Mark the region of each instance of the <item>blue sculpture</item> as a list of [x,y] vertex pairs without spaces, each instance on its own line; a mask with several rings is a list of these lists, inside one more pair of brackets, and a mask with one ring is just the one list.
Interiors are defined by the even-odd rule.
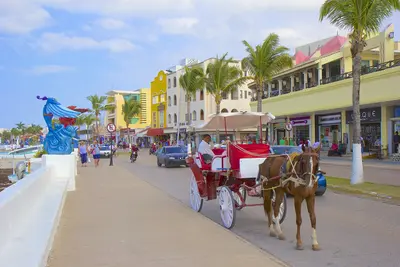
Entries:
[[77,137],[77,128],[71,125],[65,126],[61,124],[55,124],[53,129],[52,121],[53,117],[66,118],[75,118],[81,113],[67,108],[62,106],[55,98],[50,98],[37,96],[37,99],[42,100],[46,100],[43,110],[43,116],[46,123],[49,131],[44,140],[44,149],[48,154],[52,154],[63,155],[71,154],[73,150],[73,144],[72,140]]

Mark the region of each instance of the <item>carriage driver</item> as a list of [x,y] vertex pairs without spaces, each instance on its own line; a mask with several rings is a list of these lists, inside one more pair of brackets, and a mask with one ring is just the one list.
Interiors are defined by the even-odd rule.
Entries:
[[199,145],[198,150],[198,151],[201,155],[202,153],[203,159],[207,164],[211,163],[212,159],[215,155],[211,149],[210,145],[209,144],[211,140],[211,136],[209,134],[205,134],[204,136],[203,134],[203,138]]

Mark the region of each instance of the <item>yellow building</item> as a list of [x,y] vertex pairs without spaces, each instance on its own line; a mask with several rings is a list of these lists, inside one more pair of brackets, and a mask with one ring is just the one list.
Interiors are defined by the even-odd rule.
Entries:
[[[275,76],[265,89],[262,104],[264,112],[270,112],[276,116],[278,121],[269,128],[270,140],[277,142],[284,137],[289,137],[296,141],[303,138],[309,138],[311,142],[322,141],[324,149],[328,150],[333,142],[342,142],[347,145],[348,151],[351,147],[353,127],[352,122],[352,61],[349,41],[347,37],[336,36],[297,48],[294,58],[294,67]],[[365,141],[366,151],[379,141],[380,141],[385,152],[394,153],[393,136],[396,131],[400,131],[400,43],[394,41],[394,25],[390,25],[382,32],[369,38],[362,56],[362,69],[360,103],[361,107],[361,120],[362,136]],[[257,108],[257,102],[251,102],[251,107],[254,112]],[[285,126],[288,122],[293,126],[291,131],[287,131]]]
[[150,88],[143,88],[135,91],[127,91],[113,90],[106,93],[108,97],[107,102],[113,109],[106,112],[105,117],[105,124],[111,123],[115,124],[118,131],[116,136],[119,136],[122,132],[126,131],[126,123],[124,120],[124,115],[122,111],[122,106],[126,100],[132,97],[136,100],[141,103],[141,112],[139,116],[131,119],[129,126],[129,128],[132,133],[145,128],[149,127],[151,123],[151,105]]
[[[150,91],[151,97],[151,128],[164,128],[167,126],[166,119],[166,101],[167,95],[166,97],[167,91],[167,73],[164,71],[160,71],[151,83]],[[160,133],[156,135],[161,135]]]

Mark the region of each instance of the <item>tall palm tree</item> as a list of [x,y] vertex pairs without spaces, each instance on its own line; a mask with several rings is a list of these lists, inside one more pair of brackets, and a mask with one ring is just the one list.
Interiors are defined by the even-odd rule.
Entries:
[[107,99],[107,97],[105,96],[99,96],[96,94],[94,95],[88,96],[87,98],[91,103],[92,107],[92,111],[94,114],[96,118],[96,133],[98,138],[99,132],[99,125],[100,115],[101,111],[103,111],[107,109],[105,102]]
[[187,112],[187,116],[188,116],[187,120],[189,127],[191,124],[190,108],[191,98],[195,95],[198,90],[204,88],[204,83],[205,83],[204,79],[205,77],[203,68],[196,66],[190,68],[186,66],[184,70],[185,72],[181,77],[180,75],[179,82],[180,86],[185,92],[186,96]]
[[[208,64],[206,71],[205,83],[206,89],[210,94],[214,97],[216,105],[216,114],[220,114],[220,106],[223,99],[223,96],[236,90],[241,86],[246,83],[248,79],[247,77],[243,77],[241,68],[234,64],[238,63],[232,59],[234,58],[227,58],[227,52],[220,58],[216,58],[212,63]],[[217,130],[216,135],[216,142],[219,143],[219,130]]]
[[89,140],[89,129],[93,124],[93,123],[97,122],[97,119],[95,115],[90,113],[86,115],[84,115],[83,121],[86,127],[86,132],[87,140]]
[[21,131],[20,130],[16,128],[12,128],[11,131],[10,130],[13,139],[17,139],[17,137],[21,135]]
[[270,33],[262,44],[253,47],[245,40],[242,41],[246,48],[248,55],[242,61],[242,69],[248,72],[248,78],[255,83],[257,95],[257,112],[262,112],[262,95],[265,85],[272,80],[273,76],[284,70],[293,67],[293,62],[291,56],[288,54],[289,48],[280,45],[279,36],[274,33]]
[[350,31],[351,55],[352,55],[353,97],[352,95],[353,103],[354,126],[353,135],[353,161],[351,181],[352,184],[363,183],[363,168],[361,150],[361,137],[360,110],[360,99],[361,53],[366,45],[366,39],[372,34],[378,32],[381,25],[385,19],[391,16],[393,12],[400,9],[400,0],[328,0],[320,7],[320,21],[327,19],[334,25],[341,29],[345,29]]
[[132,98],[128,98],[130,99],[125,100],[125,102],[122,106],[122,112],[126,126],[128,134],[128,138],[129,142],[127,143],[131,144],[130,136],[130,132],[129,125],[131,121],[132,118],[136,117],[140,114],[141,108],[142,108],[140,103],[134,99]]
[[227,52],[220,58],[216,58],[212,63],[208,64],[206,71],[205,84],[207,92],[208,92],[214,97],[216,105],[216,114],[220,114],[220,106],[224,95],[236,90],[249,79],[246,77],[242,76],[242,71],[240,67],[235,65],[236,61],[233,60],[233,58],[227,58]]

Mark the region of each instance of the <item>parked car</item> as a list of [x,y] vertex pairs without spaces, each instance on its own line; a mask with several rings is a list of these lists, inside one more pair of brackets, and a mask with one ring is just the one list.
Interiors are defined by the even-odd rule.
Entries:
[[182,147],[176,146],[166,146],[161,148],[161,150],[157,152],[156,157],[157,155],[157,164],[160,168],[163,165],[168,168],[168,167],[177,166],[187,166],[186,161],[187,154],[186,150]]
[[111,154],[111,147],[109,146],[100,146],[100,157],[105,158],[109,158]]
[[[301,147],[297,146],[288,146],[274,145],[270,147],[270,151],[273,154],[279,155],[284,154],[290,154],[295,152],[302,153],[302,151]],[[326,178],[323,172],[319,170],[317,174],[318,182],[318,187],[315,194],[318,196],[322,196],[326,191],[327,187],[327,183]]]

